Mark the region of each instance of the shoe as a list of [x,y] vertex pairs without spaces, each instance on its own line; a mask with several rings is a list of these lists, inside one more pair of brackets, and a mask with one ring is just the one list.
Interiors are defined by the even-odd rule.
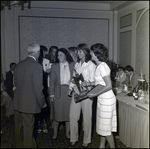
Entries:
[[51,120],[51,123],[50,128],[53,129],[54,127],[53,120]]
[[82,146],[87,147],[88,145],[88,143],[83,143]]
[[9,115],[7,118],[8,120],[11,124],[14,123],[14,115]]
[[74,146],[76,142],[71,142],[71,145]]
[[15,122],[9,117],[7,118],[10,123],[13,124]]
[[63,125],[60,125],[59,130],[61,130],[65,127]]
[[66,135],[66,138],[69,139],[70,139],[70,135]]
[[54,140],[57,139],[57,135],[53,135],[52,139]]
[[41,131],[41,125],[42,124],[38,123],[38,133],[41,133],[42,129]]
[[47,125],[45,123],[43,126],[43,131],[44,133],[48,133]]
[[38,133],[41,133],[42,130],[40,129],[42,128],[38,128]]

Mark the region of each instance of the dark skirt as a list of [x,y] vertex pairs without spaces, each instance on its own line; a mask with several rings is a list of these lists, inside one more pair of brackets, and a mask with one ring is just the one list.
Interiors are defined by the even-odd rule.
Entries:
[[69,86],[67,85],[61,85],[61,96],[60,98],[56,98],[54,103],[52,104],[54,104],[53,119],[56,121],[62,122],[63,121],[70,121],[69,118],[70,109],[71,97],[70,98],[67,94],[67,90],[68,92]]

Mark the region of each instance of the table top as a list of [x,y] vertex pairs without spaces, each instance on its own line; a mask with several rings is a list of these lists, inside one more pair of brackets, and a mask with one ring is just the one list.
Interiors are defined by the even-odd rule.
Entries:
[[[149,102],[148,104],[146,103],[141,103],[137,100],[136,99],[135,101],[133,96],[127,96],[126,93],[120,92],[122,93],[118,93],[116,96],[117,100],[132,106],[133,107],[138,107],[138,108],[147,112],[149,112]],[[149,95],[148,95],[144,98],[148,98],[149,101]]]

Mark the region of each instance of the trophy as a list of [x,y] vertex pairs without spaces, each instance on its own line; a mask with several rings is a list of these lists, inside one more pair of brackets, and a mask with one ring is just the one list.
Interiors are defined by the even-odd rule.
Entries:
[[87,95],[88,91],[89,93],[89,88],[92,89],[92,86],[88,87],[90,86],[84,86],[83,87],[82,82],[84,82],[84,78],[82,74],[81,72],[81,74],[77,73],[78,72],[74,69],[75,73],[75,76],[73,78],[76,85],[79,91],[79,94],[75,93],[74,95],[74,99],[76,103],[81,101],[87,98],[88,98]]

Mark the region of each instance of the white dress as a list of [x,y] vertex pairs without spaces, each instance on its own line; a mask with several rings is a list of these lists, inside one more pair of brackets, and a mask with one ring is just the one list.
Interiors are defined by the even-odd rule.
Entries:
[[[111,132],[116,132],[117,130],[117,126],[116,109],[116,98],[112,90],[110,90],[98,96],[97,103],[97,108],[96,125],[96,130],[99,135],[106,136],[111,135]],[[103,79],[104,76],[110,75],[110,68],[108,66],[105,62],[103,62],[97,66],[95,73],[95,85],[100,84],[105,86],[105,83]]]

